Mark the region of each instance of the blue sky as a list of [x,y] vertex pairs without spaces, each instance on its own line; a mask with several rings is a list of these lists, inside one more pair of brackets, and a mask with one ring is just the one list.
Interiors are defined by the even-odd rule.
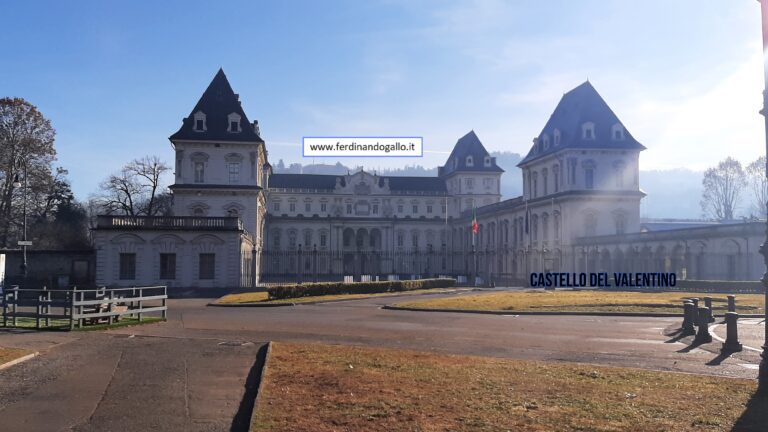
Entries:
[[259,119],[272,161],[302,162],[299,142],[304,135],[424,135],[425,158],[359,161],[371,168],[397,166],[404,163],[434,166],[442,163],[458,137],[473,128],[489,150],[526,152],[563,93],[589,78],[634,136],[649,148],[640,159],[644,169],[682,167],[702,169],[731,154],[745,162],[756,158],[764,150],[762,117],[757,114],[761,104],[762,78],[759,4],[753,0],[678,0],[422,1],[288,1],[206,2],[189,0],[155,2],[76,1],[6,1],[1,14],[4,28],[0,35],[0,96],[20,96],[37,105],[57,129],[58,164],[68,169],[77,197],[86,198],[103,178],[133,158],[153,153],[171,162],[173,157],[167,137],[175,132],[219,67],[223,67],[251,119]]

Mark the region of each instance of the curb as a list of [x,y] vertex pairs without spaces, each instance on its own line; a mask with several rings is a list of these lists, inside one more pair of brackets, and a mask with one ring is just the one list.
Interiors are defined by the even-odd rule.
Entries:
[[29,354],[10,361],[3,364],[0,364],[0,370],[3,370],[31,359],[39,355],[39,352],[34,352]]
[[[549,316],[605,316],[610,317],[614,316],[619,317],[650,317],[681,318],[685,316],[681,313],[654,313],[632,312],[581,312],[575,311],[571,312],[563,311],[529,311],[497,310],[477,310],[455,309],[437,309],[406,307],[392,305],[384,305],[382,309],[392,310],[422,312],[433,312],[464,313],[494,315],[516,315]],[[765,315],[746,314],[738,316],[741,318],[763,318]]]
[[[226,304],[208,303],[207,306],[214,307],[232,308],[245,307],[268,308],[275,307],[296,306],[296,303],[271,303],[267,304],[253,303],[238,303]],[[309,304],[308,302],[303,304]]]
[[266,373],[268,365],[268,361],[271,353],[272,343],[273,342],[269,341],[264,352],[264,357],[261,370],[259,377],[259,382],[253,408],[251,417],[249,425],[252,425],[255,418],[256,418],[259,402],[261,398],[262,392],[264,385],[264,377]]
[[[218,307],[276,307],[291,306],[310,305],[341,302],[363,300],[367,299],[389,297],[387,296],[368,296],[370,297],[365,297],[345,299],[321,300],[305,302],[279,303],[238,303],[226,304],[208,303],[207,306]],[[429,295],[452,294],[467,292],[479,291],[479,289],[461,289],[461,288],[453,291],[443,292],[428,293],[410,294],[413,295]],[[407,294],[407,291],[402,292]],[[393,298],[396,295],[392,295]]]

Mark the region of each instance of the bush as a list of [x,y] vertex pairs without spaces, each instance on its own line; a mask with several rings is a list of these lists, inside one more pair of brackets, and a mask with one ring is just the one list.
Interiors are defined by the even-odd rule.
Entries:
[[266,289],[271,300],[297,298],[311,296],[335,295],[344,294],[365,294],[407,291],[436,288],[446,288],[455,286],[455,279],[442,278],[444,279],[428,279],[393,281],[352,282],[354,283],[334,282],[308,283],[273,286]]

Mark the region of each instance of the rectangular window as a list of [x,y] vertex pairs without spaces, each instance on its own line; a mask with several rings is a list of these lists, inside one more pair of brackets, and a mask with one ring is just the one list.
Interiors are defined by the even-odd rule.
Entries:
[[373,204],[372,207],[372,213],[375,215],[379,214],[378,213],[378,208],[379,210],[378,204]]
[[194,170],[195,182],[198,183],[203,183],[204,181],[204,162],[195,162],[194,165]]
[[465,182],[467,189],[473,189],[474,185],[474,179],[470,178],[466,178],[468,179],[465,179]]
[[295,203],[290,203],[289,206],[289,211],[291,212],[295,212]]
[[555,193],[559,192],[559,174],[556,170],[554,173],[554,191]]
[[403,205],[398,205],[397,208],[398,213],[403,213]]
[[121,253],[119,256],[119,272],[120,280],[132,280],[136,279],[136,253]]
[[412,213],[414,214],[418,213],[418,205],[413,205],[412,208]]
[[235,121],[231,121],[230,124],[230,131],[233,132],[239,132],[239,122]]
[[326,212],[327,210],[327,204],[325,203],[321,203],[321,212]]
[[427,213],[430,214],[431,214],[433,209],[431,205],[427,205]]
[[594,187],[594,170],[591,168],[589,168],[585,170],[585,187],[588,189],[593,189]]
[[198,131],[203,131],[204,129],[204,121],[201,119],[197,119],[196,122],[195,129]]
[[310,212],[311,210],[311,203],[307,203],[309,202],[305,203],[305,212]]
[[280,204],[279,202],[275,202],[273,205],[273,210],[276,212],[280,211]]
[[176,253],[160,253],[160,279],[176,279]]
[[397,236],[397,246],[402,247],[404,246],[404,235],[401,233],[400,232]]
[[412,247],[414,248],[418,248],[418,235],[416,234],[412,234]]
[[346,207],[346,214],[351,215],[352,213],[352,206],[351,204],[347,204]]
[[211,280],[215,278],[215,253],[200,253],[199,256],[199,280]]
[[327,244],[327,235],[324,233],[323,232],[320,236],[320,245],[321,247],[325,247]]
[[548,194],[548,176],[546,175],[542,175],[543,187],[543,194],[546,195]]
[[238,162],[232,162],[228,164],[229,180],[230,183],[237,183],[239,182],[240,174],[240,163]]

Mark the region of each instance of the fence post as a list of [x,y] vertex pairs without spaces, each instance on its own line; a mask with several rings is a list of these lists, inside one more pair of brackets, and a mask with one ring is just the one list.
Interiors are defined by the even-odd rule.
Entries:
[[725,320],[727,327],[727,335],[726,340],[722,347],[722,351],[727,352],[735,352],[742,351],[743,348],[738,339],[738,313],[734,312],[727,312],[725,316]]
[[108,301],[107,311],[110,315],[108,317],[108,325],[112,325],[114,321],[114,317],[115,316],[111,315],[113,311],[114,294],[114,290],[110,290],[109,292]]
[[43,309],[45,314],[45,323],[46,327],[50,327],[50,309],[51,293],[49,289],[48,291],[46,286],[43,286],[43,288],[45,296],[45,304]]
[[143,297],[143,288],[138,288],[139,292],[138,309],[139,310],[138,315],[138,321],[141,322],[143,318],[142,310],[143,308],[143,301],[141,300]]
[[84,324],[84,318],[82,317],[83,311],[83,307],[82,303],[84,300],[85,291],[82,291],[78,294],[80,294],[80,300],[79,298],[80,303],[78,306],[78,316],[79,314],[78,322],[78,326],[79,328],[83,328]]
[[70,326],[70,330],[74,330],[75,326],[74,316],[75,312],[76,294],[76,286],[73,286],[72,290],[68,292],[70,305],[69,312]]
[[12,323],[15,328],[17,325],[17,313],[18,293],[18,289],[19,289],[18,285],[13,287],[13,298],[14,298],[12,311],[13,315]]
[[163,293],[164,297],[162,300],[162,305],[164,309],[162,311],[162,318],[163,320],[167,320],[167,286],[163,286]]
[[42,299],[43,295],[38,292],[35,317],[36,321],[36,329],[40,330],[40,319],[42,312]]
[[8,293],[4,290],[2,294],[3,298],[3,326],[7,328],[7,321],[8,301]]

